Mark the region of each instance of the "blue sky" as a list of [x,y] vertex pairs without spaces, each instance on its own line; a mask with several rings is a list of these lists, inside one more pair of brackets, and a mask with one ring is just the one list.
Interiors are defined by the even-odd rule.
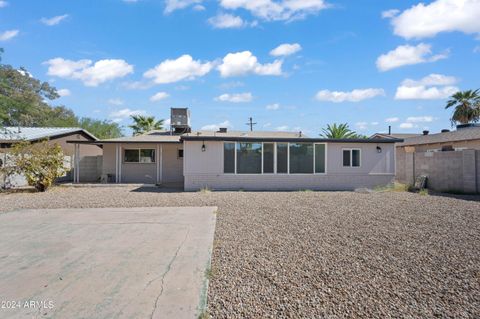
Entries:
[[314,137],[329,123],[348,122],[353,130],[365,134],[386,131],[390,124],[394,132],[418,132],[426,128],[433,132],[450,127],[450,111],[444,109],[446,98],[457,90],[480,88],[480,0],[395,1],[299,0],[217,0],[161,0],[46,1],[0,0],[0,46],[6,50],[2,61],[18,67],[23,65],[37,78],[51,82],[64,96],[52,103],[69,106],[79,115],[116,121],[125,126],[129,124],[129,114],[146,114],[168,119],[170,107],[190,107],[194,129],[226,126],[236,130],[248,129],[245,124],[251,115],[257,123],[256,130],[300,130]]

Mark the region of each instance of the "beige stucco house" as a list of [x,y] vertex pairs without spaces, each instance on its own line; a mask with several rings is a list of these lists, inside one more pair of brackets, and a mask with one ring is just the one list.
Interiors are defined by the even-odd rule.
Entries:
[[225,128],[214,131],[191,131],[189,127],[177,128],[175,120],[172,116],[173,127],[171,131],[155,131],[137,136],[89,142],[72,141],[76,145],[87,144],[101,145],[103,150],[102,181],[113,183],[141,183],[180,187],[187,191],[193,191],[205,188],[217,190],[298,190],[302,189],[323,190],[350,190],[361,187],[371,188],[386,185],[393,182],[395,175],[395,142],[402,141],[395,139],[334,139],[310,138],[299,132],[231,131]]

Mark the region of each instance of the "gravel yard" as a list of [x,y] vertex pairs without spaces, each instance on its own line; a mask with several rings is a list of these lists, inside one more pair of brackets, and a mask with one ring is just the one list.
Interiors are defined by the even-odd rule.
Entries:
[[349,192],[234,192],[162,193],[153,188],[137,189],[129,187],[100,187],[96,188],[56,188],[44,194],[0,194],[0,212],[23,208],[105,207],[162,206],[218,206],[208,308],[210,315],[215,318],[298,317],[314,318],[375,317],[379,318],[398,317],[422,318],[443,317],[480,318],[480,202],[437,196],[429,196],[400,192],[362,194]]

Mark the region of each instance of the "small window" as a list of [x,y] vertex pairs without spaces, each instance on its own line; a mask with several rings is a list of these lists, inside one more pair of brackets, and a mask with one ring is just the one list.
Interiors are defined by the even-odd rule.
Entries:
[[288,144],[286,143],[277,143],[277,173],[281,174],[285,174],[288,173]]
[[274,173],[274,144],[272,143],[264,143],[263,146],[263,173]]
[[360,167],[360,149],[344,149],[343,152],[343,166],[346,167]]
[[325,170],[326,154],[325,148],[327,146],[324,144],[315,144],[315,173],[325,173],[326,169]]
[[178,158],[182,158],[184,157],[184,153],[183,149],[178,149],[177,152],[177,156]]
[[155,150],[153,149],[125,149],[124,152],[124,162],[127,163],[155,163]]
[[232,174],[235,173],[235,143],[224,143],[224,173],[228,173]]

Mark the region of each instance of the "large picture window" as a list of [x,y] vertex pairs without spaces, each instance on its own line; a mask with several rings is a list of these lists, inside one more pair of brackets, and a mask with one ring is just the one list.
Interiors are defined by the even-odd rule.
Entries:
[[235,173],[235,143],[224,143],[224,173],[231,173],[231,174]]
[[313,173],[314,166],[313,159],[313,144],[309,143],[290,143],[290,174],[309,174]]
[[[326,173],[326,144],[318,144],[301,142],[299,143],[279,143],[267,142],[263,143],[255,142],[224,142],[223,172],[226,174],[289,174],[322,174]],[[359,163],[360,159],[360,155],[354,151],[352,156],[351,151],[347,157],[344,156],[344,164],[348,157],[348,162]]]
[[360,159],[361,153],[360,149],[343,149],[343,166],[346,167],[360,167]]
[[124,162],[127,163],[155,163],[155,150],[153,149],[125,149],[124,152]]
[[262,143],[248,143],[239,142],[237,145],[237,174],[260,174],[262,171],[261,167],[262,163]]

